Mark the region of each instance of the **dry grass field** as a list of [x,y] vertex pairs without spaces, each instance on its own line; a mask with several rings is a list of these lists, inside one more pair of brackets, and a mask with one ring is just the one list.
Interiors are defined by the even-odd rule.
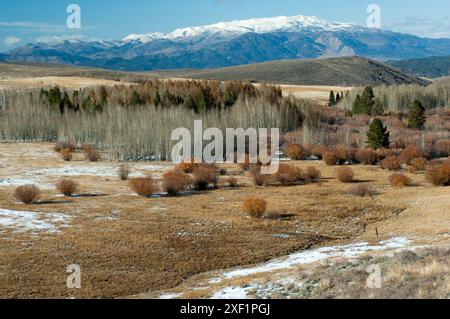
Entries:
[[110,80],[100,79],[81,77],[67,77],[49,76],[47,77],[38,77],[20,78],[16,78],[0,79],[0,88],[18,90],[22,89],[39,88],[45,88],[58,86],[63,88],[70,89],[77,89],[102,85],[107,86],[113,86],[119,84],[119,82]]
[[[211,271],[257,264],[298,251],[328,245],[342,245],[365,240],[375,244],[382,240],[403,236],[417,244],[428,244],[436,241],[447,242],[450,231],[450,190],[444,187],[433,187],[421,173],[405,173],[413,180],[413,186],[401,189],[392,188],[389,184],[390,172],[381,170],[378,166],[354,166],[356,183],[369,183],[376,189],[376,196],[365,198],[351,196],[346,193],[352,185],[342,184],[335,179],[334,167],[327,166],[321,161],[298,161],[291,164],[303,168],[313,166],[321,170],[323,176],[317,181],[308,185],[285,187],[257,187],[252,185],[250,176],[235,165],[224,166],[228,176],[221,176],[218,188],[210,191],[185,193],[171,198],[160,191],[149,199],[135,195],[126,182],[119,179],[116,171],[121,163],[107,162],[88,163],[80,152],[76,153],[72,161],[66,162],[53,149],[54,144],[38,143],[34,144],[0,144],[0,296],[8,298],[70,297],[101,298],[134,296],[156,297],[163,292],[211,277]],[[276,217],[254,220],[241,210],[243,199],[251,196],[267,199],[269,215]],[[150,174],[157,180],[172,167],[167,163],[137,163],[129,163],[133,178]],[[42,196],[36,203],[29,205],[18,203],[12,196],[16,186],[34,184],[41,188]],[[71,290],[66,287],[66,267],[72,264],[80,264],[82,272],[82,290]],[[53,185],[63,176],[75,180],[80,186],[76,196],[62,197]],[[212,292],[192,293],[198,290],[185,289],[189,297],[210,297]],[[239,187],[227,187],[225,180],[235,175]],[[231,282],[224,281],[216,287],[230,286]]]

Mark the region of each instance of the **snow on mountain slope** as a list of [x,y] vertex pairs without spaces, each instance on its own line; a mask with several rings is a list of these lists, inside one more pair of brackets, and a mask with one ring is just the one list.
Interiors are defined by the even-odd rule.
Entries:
[[222,22],[210,25],[185,28],[178,29],[170,33],[131,34],[123,40],[127,42],[134,41],[139,41],[143,43],[147,43],[159,39],[164,39],[178,41],[183,41],[183,40],[215,38],[219,41],[224,39],[236,37],[249,32],[261,34],[275,32],[296,32],[308,30],[313,31],[333,31],[356,30],[364,29],[363,27],[347,23],[341,23],[328,21],[314,16],[311,17],[299,15],[290,17],[282,16],[271,18],[262,18],[243,20],[237,20],[229,22]]

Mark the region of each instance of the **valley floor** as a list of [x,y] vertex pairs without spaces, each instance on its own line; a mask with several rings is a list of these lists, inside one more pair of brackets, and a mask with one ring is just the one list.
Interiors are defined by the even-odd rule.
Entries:
[[[347,195],[348,185],[339,183],[334,177],[334,168],[317,161],[291,162],[298,167],[314,166],[322,171],[322,177],[319,182],[308,185],[288,187],[254,187],[250,177],[236,165],[225,165],[228,176],[223,176],[218,190],[188,193],[175,197],[168,197],[163,192],[150,198],[137,197],[116,174],[119,163],[102,162],[89,164],[79,152],[72,162],[64,162],[49,143],[28,144],[0,144],[0,296],[6,298],[81,298],[105,298],[135,296],[146,298],[173,297],[256,297],[261,298],[284,297],[324,297],[326,292],[313,290],[315,284],[326,285],[324,273],[337,272],[342,280],[334,287],[342,287],[349,276],[367,266],[366,258],[342,272],[332,263],[320,266],[320,262],[360,257],[403,248],[413,249],[422,246],[450,247],[450,188],[430,186],[423,174],[404,173],[413,180],[414,186],[397,190],[389,186],[388,177],[392,174],[375,166],[353,166],[358,182],[370,183],[378,192],[373,198],[360,198]],[[241,211],[242,200],[249,195],[267,199],[269,212],[278,214],[279,219],[253,220]],[[19,204],[12,197],[15,187],[31,183],[40,187],[44,196],[34,205]],[[173,166],[168,163],[129,163],[135,177],[151,173],[157,180]],[[72,178],[80,184],[79,195],[68,198],[60,196],[53,185],[62,177]],[[80,265],[82,273],[82,290],[68,289],[66,267],[73,264]],[[433,254],[428,274],[436,275],[449,268],[442,252]],[[240,185],[236,188],[226,187],[225,179],[229,176],[236,176]],[[444,284],[448,284],[448,270],[444,279],[436,282],[440,297]],[[297,283],[312,278],[310,284],[294,289]],[[429,263],[420,254],[412,263]],[[286,286],[294,288],[286,293],[276,294]],[[336,291],[334,297],[346,296]],[[394,257],[393,264],[398,265],[398,258]],[[366,277],[360,275],[358,285]]]

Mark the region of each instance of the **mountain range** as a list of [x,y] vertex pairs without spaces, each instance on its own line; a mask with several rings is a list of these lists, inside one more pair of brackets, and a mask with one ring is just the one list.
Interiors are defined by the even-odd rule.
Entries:
[[121,40],[107,41],[67,41],[56,43],[32,43],[0,54],[0,59],[11,62],[55,63],[132,71],[142,71],[176,69],[203,69],[224,67],[286,59],[303,59],[352,56],[356,55],[384,61],[389,60],[409,59],[448,55],[450,51],[450,39],[430,39],[378,29],[372,29],[348,23],[331,22],[317,17],[295,16],[223,22],[210,25],[178,29],[170,33],[132,34]]

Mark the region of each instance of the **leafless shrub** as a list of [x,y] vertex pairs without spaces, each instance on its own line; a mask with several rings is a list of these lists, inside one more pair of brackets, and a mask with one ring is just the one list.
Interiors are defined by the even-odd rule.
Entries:
[[377,152],[373,149],[361,149],[356,152],[356,158],[359,163],[366,165],[375,165],[378,161],[378,157]]
[[34,185],[24,185],[26,186],[21,186],[15,189],[14,196],[15,199],[20,201],[25,204],[31,204],[39,199],[41,194],[39,188]]
[[425,158],[415,158],[410,161],[410,165],[414,168],[415,171],[425,171],[427,168],[428,164],[428,160]]
[[323,161],[324,161],[326,165],[331,166],[338,164],[338,158],[335,153],[331,151],[328,151],[323,154]]
[[381,161],[380,164],[381,168],[383,169],[387,169],[393,171],[400,170],[401,168],[402,167],[400,158],[397,156],[388,156],[388,157]]
[[189,174],[192,173],[195,167],[195,164],[193,163],[179,163],[175,168],[175,169]]
[[71,161],[73,158],[73,151],[69,148],[65,148],[61,151],[61,155],[64,161]]
[[89,149],[85,154],[87,158],[90,162],[98,162],[100,159],[100,152],[98,150],[94,149]]
[[450,156],[450,139],[443,139],[438,141],[437,141],[434,147],[436,153],[440,156]]
[[124,181],[128,180],[130,172],[130,166],[126,164],[121,164],[118,168],[117,172],[120,179]]
[[400,188],[408,186],[410,186],[412,182],[411,179],[406,176],[402,174],[394,174],[389,177],[389,181],[391,186],[396,188]]
[[292,160],[300,160],[304,158],[305,154],[305,149],[302,145],[298,144],[288,144],[284,149],[284,154]]
[[336,179],[337,178],[340,182],[345,183],[353,183],[354,181],[354,173],[352,169],[348,167],[340,167],[335,170]]
[[316,168],[311,166],[311,167],[306,168],[303,172],[305,179],[310,180],[316,180],[320,178],[321,177],[321,173],[319,169]]
[[209,164],[198,164],[200,165],[196,165],[193,171],[193,177],[195,188],[198,190],[206,190],[211,185],[216,186],[218,181],[218,172],[217,168],[213,165]]
[[356,185],[355,185],[350,188],[349,189],[347,193],[350,195],[360,197],[373,197],[375,194],[375,192],[371,185],[365,184],[358,184]]
[[163,187],[166,192],[170,195],[175,195],[179,193],[184,191],[191,185],[192,181],[191,177],[187,174],[183,172],[178,170],[174,170],[166,173],[163,176]]
[[78,186],[78,184],[74,181],[70,179],[62,179],[56,184],[56,188],[64,195],[67,196],[71,196],[76,193]]
[[437,186],[446,186],[450,185],[450,165],[443,163],[445,164],[439,164],[435,165],[428,170],[427,175],[428,180],[434,185]]
[[274,179],[283,186],[287,186],[294,185],[305,182],[305,177],[302,170],[299,168],[295,166],[286,164],[281,164],[278,169],[277,173],[274,174]]
[[423,151],[419,148],[416,146],[414,146],[410,145],[401,152],[400,156],[400,160],[402,164],[404,164],[409,165],[414,158],[421,158],[425,157],[425,155]]
[[55,152],[60,152],[65,149],[69,149],[73,152],[74,151],[76,147],[74,143],[65,141],[60,141],[55,144],[54,149]]
[[262,218],[262,217],[266,211],[267,207],[267,203],[265,200],[253,197],[249,197],[251,198],[246,198],[243,203],[242,210],[247,213],[252,217],[258,219]]
[[157,187],[155,182],[151,176],[145,176],[147,177],[136,178],[129,181],[129,184],[131,188],[134,192],[140,196],[144,197],[148,197],[152,195],[157,191]]

